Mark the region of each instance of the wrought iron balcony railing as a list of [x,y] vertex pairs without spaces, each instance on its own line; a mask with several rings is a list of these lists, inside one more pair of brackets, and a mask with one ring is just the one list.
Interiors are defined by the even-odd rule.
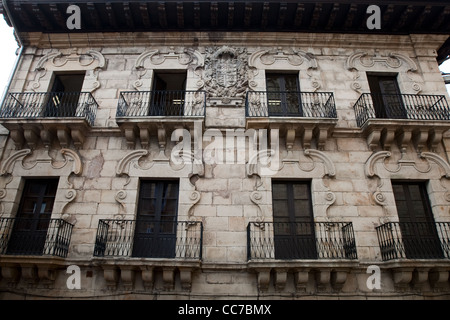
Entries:
[[94,256],[103,257],[138,257],[159,258],[182,259],[196,259],[201,260],[202,256],[202,243],[203,227],[201,222],[183,221],[174,222],[172,221],[132,220],[103,219],[99,221],[94,251]]
[[282,222],[250,222],[247,228],[248,259],[279,259],[283,260],[306,259],[357,259],[356,245],[352,223],[344,222],[315,222],[311,223],[305,222],[286,223]]
[[206,95],[204,91],[185,91],[164,90],[160,91],[137,91],[121,92],[119,99],[116,115],[118,118],[123,117],[202,117],[205,115]]
[[41,93],[33,92],[25,92],[23,93],[8,93],[0,110],[0,118],[22,118],[26,119],[49,118],[77,118],[84,119],[92,126],[94,122],[98,105],[90,92],[45,92]]
[[67,256],[72,233],[73,225],[62,219],[38,219],[16,218],[0,218],[0,254],[13,255],[47,255],[63,257]]
[[337,116],[335,103],[333,93],[325,92],[297,92],[275,91],[248,91],[246,98],[246,117],[293,117],[316,118],[336,118]]
[[395,259],[450,259],[450,222],[427,223],[425,222],[389,222],[377,227],[376,228],[381,254],[384,261]]
[[355,104],[354,108],[356,115],[356,119],[358,126],[362,127],[367,120],[376,118],[389,119],[427,120],[450,120],[450,110],[444,95],[430,95],[396,94],[383,94],[363,93]]

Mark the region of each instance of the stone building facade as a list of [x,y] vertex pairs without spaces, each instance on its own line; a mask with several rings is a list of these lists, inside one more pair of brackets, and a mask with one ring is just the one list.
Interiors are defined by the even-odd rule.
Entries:
[[447,93],[436,58],[449,36],[439,32],[400,34],[279,30],[267,32],[237,31],[178,30],[137,32],[78,32],[22,31],[18,26],[17,5],[10,3],[9,19],[16,21],[23,50],[0,112],[0,122],[4,128],[1,138],[0,185],[0,298],[198,299],[255,298],[281,299],[374,298],[450,298],[450,245],[450,116]]

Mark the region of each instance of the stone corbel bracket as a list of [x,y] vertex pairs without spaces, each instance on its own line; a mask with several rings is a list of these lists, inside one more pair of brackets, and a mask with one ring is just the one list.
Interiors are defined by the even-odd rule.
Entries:
[[135,150],[130,152],[120,160],[116,168],[116,175],[119,176],[127,176],[127,181],[125,185],[129,184],[129,173],[132,162],[135,167],[136,165],[136,161],[145,156],[149,155],[149,151],[145,149],[140,149],[142,150]]
[[[135,280],[140,275],[145,291],[151,291],[156,290],[171,291],[175,289],[177,280],[183,291],[190,291],[192,286],[192,275],[194,271],[200,268],[200,261],[184,261],[182,264],[176,263],[172,260],[146,261],[126,261],[124,260],[116,261],[101,258],[95,262],[100,264],[103,271],[103,276],[109,290],[123,290],[130,291],[135,288]],[[162,288],[155,288],[156,277],[162,278]]]
[[41,286],[47,289],[53,288],[57,272],[66,268],[66,263],[64,258],[54,257],[33,257],[33,260],[28,257],[13,256],[7,257],[1,257],[0,263],[1,271],[1,275],[8,284],[9,287],[15,287],[20,282],[25,282],[29,288]]
[[[310,291],[325,292],[340,292],[344,286],[352,269],[357,265],[357,262],[353,263],[347,263],[338,264],[334,263],[328,264],[315,261],[306,261],[301,265],[295,262],[277,263],[269,263],[249,262],[249,269],[257,273],[257,284],[259,292],[266,293],[272,290],[279,292],[284,290],[288,287],[292,287],[288,283],[289,278],[294,280],[293,284],[298,293],[305,293],[309,287]],[[293,278],[288,276],[289,273],[294,274]]]

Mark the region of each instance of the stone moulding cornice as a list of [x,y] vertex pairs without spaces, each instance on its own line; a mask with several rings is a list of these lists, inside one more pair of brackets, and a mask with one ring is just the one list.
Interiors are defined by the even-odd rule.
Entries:
[[[61,164],[55,164],[53,160],[50,156],[46,159],[36,159],[31,165],[27,166],[22,165],[23,169],[27,170],[31,170],[39,163],[49,163],[52,169],[58,170],[62,169],[69,163],[69,159],[72,159],[73,165],[69,174],[81,175],[83,169],[83,165],[81,159],[79,155],[76,151],[69,149],[64,148],[59,151],[64,157],[64,162]],[[8,157],[1,165],[0,170],[0,176],[12,175],[15,162],[20,159],[28,155],[32,154],[32,149],[24,149],[15,152]]]
[[86,78],[92,82],[92,86],[90,92],[97,90],[100,86],[100,82],[98,80],[98,74],[101,69],[106,69],[107,61],[101,52],[94,50],[88,50],[83,53],[79,53],[80,51],[75,48],[73,48],[68,51],[64,50],[51,51],[40,58],[34,70],[36,73],[35,79],[31,84],[31,90],[35,91],[39,89],[41,84],[40,81],[46,74],[48,70],[59,70],[69,64],[73,64],[70,68],[74,70],[92,70],[92,76]]
[[[69,43],[78,47],[92,47],[92,43],[101,43],[106,46],[110,45],[123,47],[130,46],[165,46],[169,43],[186,46],[192,46],[192,39],[198,39],[199,45],[215,43],[219,45],[238,45],[257,46],[264,45],[271,46],[275,43],[280,46],[297,46],[303,43],[314,43],[314,47],[342,47],[342,42],[351,47],[358,48],[389,47],[396,48],[400,45],[412,45],[411,39],[409,35],[346,34],[326,33],[296,32],[221,32],[218,40],[212,39],[211,32],[196,32],[191,32],[120,32],[111,37],[108,33],[92,32],[83,37],[81,33],[77,38],[70,37],[65,38],[60,34],[49,34],[38,32],[21,33],[24,43],[29,46],[35,46],[39,48],[66,48]],[[445,40],[444,35],[427,35],[426,41],[435,44],[436,50]]]

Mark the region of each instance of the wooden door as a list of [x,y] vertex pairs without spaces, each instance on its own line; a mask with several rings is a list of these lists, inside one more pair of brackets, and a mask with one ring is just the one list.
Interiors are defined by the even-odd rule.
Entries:
[[266,80],[267,100],[269,116],[302,116],[301,101],[298,78],[298,74],[269,74],[266,75]]
[[369,84],[372,95],[376,118],[403,119],[407,119],[407,114],[401,95],[396,78],[395,76],[368,75]]
[[289,182],[281,181],[272,183],[273,201],[274,237],[275,255],[275,259],[317,259],[316,241],[312,210],[310,182]]
[[175,257],[178,197],[178,192],[179,186],[178,181],[141,181],[138,210],[134,239],[133,256],[138,257],[171,258]]
[[398,213],[401,231],[406,257],[412,259],[423,259],[442,258],[443,255],[434,219],[428,197],[425,184],[420,182],[393,182],[392,184]]
[[42,255],[45,243],[56,193],[58,183],[58,179],[53,179],[43,180],[26,180],[18,212],[15,219],[12,233],[8,245],[7,254],[30,255]]

